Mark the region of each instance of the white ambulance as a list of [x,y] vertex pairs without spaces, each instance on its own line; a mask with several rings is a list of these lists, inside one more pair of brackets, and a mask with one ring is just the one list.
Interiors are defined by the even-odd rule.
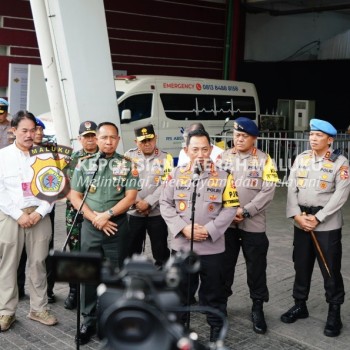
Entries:
[[158,140],[159,148],[172,154],[176,159],[183,144],[182,132],[190,124],[196,122],[202,122],[210,136],[222,132],[227,116],[230,120],[225,127],[232,129],[234,119],[240,116],[248,117],[257,122],[259,113],[259,102],[255,86],[251,83],[234,81],[168,76],[156,76],[135,75],[131,76],[116,76],[115,83],[119,113],[121,119],[122,137],[124,151],[135,147],[134,129],[149,124],[153,124]]

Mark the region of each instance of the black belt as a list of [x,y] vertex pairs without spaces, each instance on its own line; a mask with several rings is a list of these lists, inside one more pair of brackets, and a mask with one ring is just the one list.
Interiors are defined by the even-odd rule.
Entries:
[[308,216],[308,214],[314,215],[323,208],[322,206],[312,207],[313,206],[309,207],[303,206],[299,205],[299,206],[301,210],[301,212],[305,212]]

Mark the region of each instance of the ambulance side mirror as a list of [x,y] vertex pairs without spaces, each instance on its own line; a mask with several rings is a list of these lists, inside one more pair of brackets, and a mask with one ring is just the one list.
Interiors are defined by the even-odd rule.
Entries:
[[122,111],[121,119],[121,123],[127,123],[131,121],[131,111],[130,109],[126,109]]

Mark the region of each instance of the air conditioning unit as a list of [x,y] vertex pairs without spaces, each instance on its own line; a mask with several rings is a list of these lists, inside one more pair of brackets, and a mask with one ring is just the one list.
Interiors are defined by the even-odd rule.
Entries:
[[314,117],[315,111],[315,101],[311,100],[295,100],[294,113],[294,130],[299,131],[307,130],[309,127],[309,123],[310,119]]

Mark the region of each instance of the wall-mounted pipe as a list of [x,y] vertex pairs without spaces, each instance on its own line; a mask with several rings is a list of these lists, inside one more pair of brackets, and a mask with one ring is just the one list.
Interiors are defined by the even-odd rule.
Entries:
[[316,13],[331,11],[350,10],[350,4],[332,5],[316,7],[308,7],[289,10],[283,10],[271,9],[267,7],[260,7],[256,5],[250,5],[246,0],[242,1],[242,5],[247,13],[260,13],[267,12],[273,16],[280,16],[300,14],[317,12]]

